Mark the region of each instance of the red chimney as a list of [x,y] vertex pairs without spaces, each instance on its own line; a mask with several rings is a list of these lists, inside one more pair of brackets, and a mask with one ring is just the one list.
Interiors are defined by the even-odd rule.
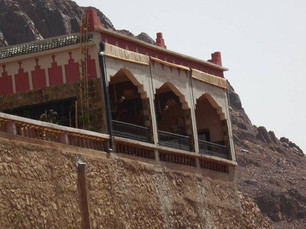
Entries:
[[212,59],[208,60],[208,62],[211,62],[218,65],[222,66],[221,55],[221,53],[219,52],[215,52],[211,54]]
[[86,16],[88,19],[89,24],[88,31],[89,32],[95,31],[95,27],[103,27],[104,29],[104,24],[102,24],[100,19],[97,15],[97,11],[93,9],[89,9],[85,11]]
[[156,34],[157,36],[156,41],[156,45],[163,48],[167,48],[164,41],[163,36],[161,32],[160,32]]

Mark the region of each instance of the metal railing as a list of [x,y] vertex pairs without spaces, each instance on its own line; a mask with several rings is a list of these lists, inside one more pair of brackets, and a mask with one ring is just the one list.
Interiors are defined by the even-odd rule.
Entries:
[[114,136],[126,138],[144,142],[151,142],[150,139],[150,132],[148,127],[145,127],[128,123],[115,120],[112,120],[113,130],[113,132]]
[[188,136],[176,134],[159,130],[158,131],[159,145],[165,146],[178,149],[189,151],[193,151],[192,150],[191,138]]
[[202,140],[199,140],[199,152],[202,154],[204,154],[218,157],[226,159],[229,159],[229,148],[226,146],[213,143]]

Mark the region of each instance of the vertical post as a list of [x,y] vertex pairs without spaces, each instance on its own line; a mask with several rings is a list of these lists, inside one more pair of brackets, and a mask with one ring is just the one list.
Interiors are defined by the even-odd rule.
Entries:
[[196,118],[195,113],[196,105],[194,101],[193,87],[192,82],[192,69],[190,69],[188,76],[188,83],[189,93],[191,97],[191,107],[190,111],[191,117],[191,127],[193,131],[193,140],[194,148],[196,153],[200,153],[199,152],[198,135],[197,130]]
[[[193,133],[193,141],[195,153],[199,154],[199,146],[198,135],[196,119],[195,111],[196,109],[195,99],[194,97],[192,79],[192,69],[190,68],[188,76],[188,83],[189,93],[191,97],[191,106],[192,106],[190,111],[191,117],[191,121]],[[198,157],[196,158],[195,159],[196,167],[199,168],[200,168],[200,162]]]
[[226,103],[227,109],[225,110],[226,120],[227,125],[228,129],[229,147],[229,154],[230,158],[232,161],[236,161],[236,152],[235,150],[233,137],[232,128],[231,115],[229,111],[230,104],[229,91],[229,84],[227,80],[227,86],[225,94]]
[[81,211],[83,214],[83,228],[89,229],[91,228],[90,223],[89,211],[88,192],[87,182],[86,171],[86,163],[85,163],[80,160],[77,163],[78,173],[78,177],[80,190],[81,202]]
[[107,125],[109,136],[110,134],[109,146],[107,151],[110,152],[114,151],[113,137],[112,118],[111,113],[111,109],[109,95],[109,91],[108,91],[106,75],[105,62],[104,52],[105,48],[103,43],[100,43],[100,47],[99,60],[100,68],[102,76],[102,83],[104,95],[104,98],[106,109],[105,109],[107,121]]
[[191,110],[193,109],[187,109],[185,110],[184,108],[183,113],[185,122],[185,126],[187,134],[190,138],[190,143],[189,143],[190,145],[189,150],[193,151],[194,150],[195,150],[196,145],[194,139],[194,137],[195,133],[193,128],[192,121]]
[[60,134],[60,143],[64,144],[69,145],[69,143],[67,133],[63,132],[61,133]]
[[71,112],[69,110],[69,127],[72,127]]
[[[149,80],[150,89],[149,94],[149,102],[151,114],[152,127],[153,137],[154,144],[157,145],[159,141],[158,136],[158,128],[157,123],[155,106],[154,101],[155,96],[154,91],[153,79],[152,68],[151,59],[150,57],[149,66],[150,76],[148,80]],[[159,154],[158,150],[154,150],[155,156],[155,160],[159,162],[160,161]]]
[[159,151],[156,149],[154,149],[155,159],[157,162],[160,162]]
[[148,134],[147,138],[150,143],[154,142],[153,136],[152,123],[152,119],[150,111],[150,104],[149,99],[142,99],[143,108],[143,112],[145,124],[145,127],[147,127],[149,131]]
[[75,104],[75,128],[78,128],[78,102],[76,99]]
[[13,135],[17,135],[17,131],[15,123],[15,121],[8,121],[6,124],[6,132]]

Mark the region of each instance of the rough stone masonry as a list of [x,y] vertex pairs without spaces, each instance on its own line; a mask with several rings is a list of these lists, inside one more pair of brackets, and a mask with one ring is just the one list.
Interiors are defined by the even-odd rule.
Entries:
[[228,175],[205,170],[201,171],[182,165],[173,165],[125,156],[85,149],[37,140],[0,134],[0,182],[1,186],[0,195],[0,221],[1,228],[84,228],[84,207],[81,202],[82,194],[78,176],[76,161],[80,159],[86,164],[86,175],[88,190],[89,223],[91,228],[245,228],[242,217],[241,209],[234,179]]

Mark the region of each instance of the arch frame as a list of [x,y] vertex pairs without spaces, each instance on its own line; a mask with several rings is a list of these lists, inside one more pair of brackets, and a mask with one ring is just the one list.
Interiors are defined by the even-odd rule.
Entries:
[[148,99],[149,97],[150,88],[149,81],[150,74],[149,67],[145,65],[142,65],[125,61],[116,59],[109,57],[105,57],[106,64],[106,68],[107,82],[109,84],[112,78],[116,76],[119,72],[123,72],[132,83],[136,86],[138,91],[140,94],[142,99]]
[[226,90],[217,87],[212,85],[207,84],[203,82],[196,81],[192,78],[192,87],[194,98],[193,96],[194,104],[195,109],[199,99],[203,96],[205,96],[208,100],[211,105],[216,109],[221,121],[227,122],[226,123],[226,125],[230,150],[230,158],[232,161],[236,161],[236,157],[235,152],[233,139],[232,128],[229,110],[228,101]]
[[153,92],[155,96],[156,94],[156,90],[160,88],[164,85],[167,84],[167,85],[179,98],[181,103],[184,110],[191,109],[192,107],[192,99],[190,94],[189,73],[188,71],[179,71],[176,69],[160,63],[155,63],[152,67],[151,72],[152,70]]
[[193,87],[192,88],[194,97],[193,98],[194,103],[194,107],[196,107],[197,102],[202,96],[206,96],[206,97],[212,105],[215,108],[222,119],[222,120],[226,120],[229,119],[227,96],[227,95],[225,90],[212,85],[207,84],[203,82],[196,81],[192,78],[192,83]]
[[187,103],[186,98],[184,94],[174,85],[170,82],[166,82],[163,84],[158,88],[154,88],[154,94],[155,96],[157,92],[156,91],[161,88],[161,87],[166,86],[178,97],[181,104],[182,104],[182,108],[183,110],[187,110],[191,107],[188,106],[188,101]]
[[199,100],[200,100],[204,97],[206,98],[211,105],[211,106],[217,110],[217,114],[219,115],[219,119],[222,121],[225,121],[226,119],[226,115],[224,111],[225,108],[224,108],[217,103],[211,94],[207,93],[204,93],[204,94],[196,99],[195,106],[195,110],[197,105]]

